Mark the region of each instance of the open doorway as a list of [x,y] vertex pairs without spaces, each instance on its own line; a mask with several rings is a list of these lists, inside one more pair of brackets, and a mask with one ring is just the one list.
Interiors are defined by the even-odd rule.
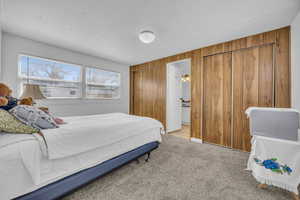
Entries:
[[167,107],[166,111],[167,123],[166,122],[167,128],[167,132],[172,135],[188,139],[190,139],[191,134],[190,133],[190,129],[191,119],[190,120],[191,105],[191,60],[189,59],[182,60],[170,63],[167,64]]

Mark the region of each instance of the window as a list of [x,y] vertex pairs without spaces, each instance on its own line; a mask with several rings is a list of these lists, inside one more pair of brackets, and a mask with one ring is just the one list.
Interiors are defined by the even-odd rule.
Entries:
[[120,98],[120,73],[93,68],[87,67],[86,70],[86,97],[89,98],[114,99],[116,99]]
[[27,83],[40,85],[41,90],[47,98],[80,98],[85,97],[91,99],[116,99],[120,98],[120,91],[121,77],[120,73],[111,71],[103,70],[98,68],[88,67],[61,62],[42,58],[24,55],[19,55],[19,76],[21,80],[21,84]]
[[41,90],[47,98],[77,98],[81,97],[81,73],[82,67],[77,65],[69,64],[46,59],[28,56],[22,55],[19,58],[19,75],[22,80],[22,85],[25,83],[37,84],[40,85]]

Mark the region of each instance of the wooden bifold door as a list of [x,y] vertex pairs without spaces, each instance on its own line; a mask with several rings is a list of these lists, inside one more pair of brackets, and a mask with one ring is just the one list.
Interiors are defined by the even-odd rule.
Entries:
[[231,127],[232,105],[232,57],[231,53],[225,53],[206,57],[204,59],[204,98],[203,133],[203,138],[205,142],[217,144],[230,147],[231,145]]
[[226,53],[222,53],[208,56],[203,58],[204,74],[204,78],[203,83],[204,87],[203,123],[203,138],[204,142],[216,144],[240,150],[249,151],[251,146],[250,142],[251,138],[249,130],[249,123],[245,111],[248,107],[255,106],[271,107],[274,106],[274,49],[273,44],[243,49]]

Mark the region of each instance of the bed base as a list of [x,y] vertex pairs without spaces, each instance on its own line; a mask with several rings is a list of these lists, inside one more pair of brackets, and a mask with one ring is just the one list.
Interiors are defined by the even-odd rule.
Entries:
[[159,147],[159,142],[152,142],[144,145],[133,150],[111,159],[97,165],[91,168],[86,169],[74,174],[57,181],[32,192],[16,198],[16,200],[51,200],[60,198],[83,186],[100,177],[128,163],[134,160],[138,160],[138,158],[147,154],[146,163],[149,160],[151,151]]

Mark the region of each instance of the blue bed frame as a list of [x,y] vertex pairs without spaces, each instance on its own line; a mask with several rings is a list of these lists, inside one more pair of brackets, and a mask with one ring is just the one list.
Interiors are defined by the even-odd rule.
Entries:
[[121,155],[106,161],[98,165],[91,168],[86,169],[57,181],[32,192],[16,198],[16,200],[51,200],[60,198],[64,196],[94,180],[122,166],[132,161],[137,159],[142,156],[148,154],[146,161],[148,161],[151,151],[155,149],[159,146],[159,142],[151,142]]

